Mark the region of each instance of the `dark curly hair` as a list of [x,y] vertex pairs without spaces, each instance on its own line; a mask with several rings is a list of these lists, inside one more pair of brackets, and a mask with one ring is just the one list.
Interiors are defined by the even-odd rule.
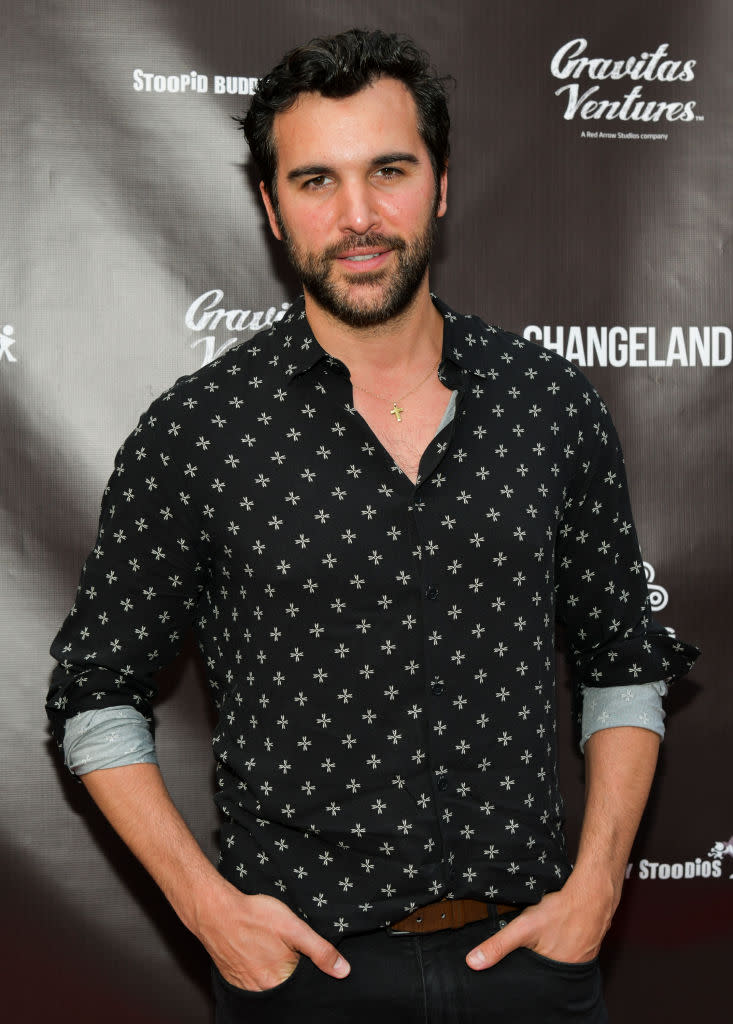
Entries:
[[290,51],[272,71],[260,80],[246,115],[235,118],[243,130],[268,192],[275,198],[276,154],[273,138],[273,122],[276,114],[288,110],[302,93],[318,93],[329,98],[343,98],[353,95],[383,76],[399,80],[409,89],[416,103],[419,133],[428,150],[437,186],[448,161],[450,121],[446,102],[446,85],[450,78],[440,78],[431,66],[429,56],[407,37],[376,30],[354,29],[333,36],[315,39]]

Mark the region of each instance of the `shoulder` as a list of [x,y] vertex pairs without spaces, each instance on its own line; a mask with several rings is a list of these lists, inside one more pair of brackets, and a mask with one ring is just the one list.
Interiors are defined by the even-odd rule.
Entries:
[[509,393],[531,392],[537,402],[542,398],[548,405],[571,404],[580,411],[584,408],[591,408],[597,412],[606,412],[605,405],[592,383],[577,367],[562,356],[518,334],[487,322],[478,315],[456,313],[439,300],[435,301],[445,321],[445,353],[467,372],[492,379],[499,387],[504,386]]
[[154,417],[161,425],[182,415],[188,421],[211,421],[212,417],[225,417],[227,411],[245,404],[251,396],[264,389],[276,390],[287,378],[287,340],[275,326],[228,349],[218,357],[192,372],[181,376],[155,399],[143,415],[141,421]]

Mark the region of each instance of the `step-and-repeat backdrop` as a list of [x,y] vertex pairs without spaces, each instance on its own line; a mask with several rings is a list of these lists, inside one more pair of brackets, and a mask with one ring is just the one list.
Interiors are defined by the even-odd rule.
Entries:
[[[580,366],[609,402],[623,442],[653,607],[662,623],[705,651],[692,676],[675,684],[668,702],[668,732],[650,806],[629,863],[625,898],[604,949],[608,1002],[616,1021],[726,1019],[729,1012],[733,901],[731,539],[733,484],[731,477],[733,87],[730,0],[457,0],[318,0],[114,0],[32,0],[2,7],[2,289],[0,303],[2,634],[0,875],[3,885],[3,1004],[16,1008],[11,1019],[202,1024],[211,1018],[206,957],[59,763],[47,735],[43,707],[50,667],[48,646],[73,598],[81,563],[93,541],[100,497],[118,445],[159,391],[276,319],[298,290],[268,232],[244,144],[231,116],[245,110],[257,81],[287,49],[311,37],[362,24],[411,34],[455,80],[449,202],[433,273],[433,287],[453,306],[519,332]],[[199,665],[189,653],[167,670],[158,716],[159,755],[171,790],[205,849],[214,855],[217,823],[211,802],[210,711]],[[568,690],[560,671],[559,713],[570,840],[576,835],[582,803],[582,760],[573,745]]]

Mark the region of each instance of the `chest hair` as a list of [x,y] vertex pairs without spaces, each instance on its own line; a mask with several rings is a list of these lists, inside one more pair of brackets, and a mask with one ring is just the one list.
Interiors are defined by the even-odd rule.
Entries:
[[447,407],[451,393],[437,378],[422,390],[421,394],[405,400],[401,420],[390,414],[390,403],[359,391],[354,390],[354,407],[365,420],[376,437],[398,466],[412,482],[416,483],[420,461],[425,450],[433,439]]

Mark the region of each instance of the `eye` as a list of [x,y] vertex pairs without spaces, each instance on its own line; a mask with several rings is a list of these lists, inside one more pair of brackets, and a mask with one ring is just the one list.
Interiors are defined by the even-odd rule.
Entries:
[[403,171],[399,168],[394,166],[388,166],[379,169],[376,173],[384,180],[393,180],[403,175]]
[[325,174],[321,174],[308,179],[303,182],[303,188],[310,190],[320,190],[330,183],[331,179]]

